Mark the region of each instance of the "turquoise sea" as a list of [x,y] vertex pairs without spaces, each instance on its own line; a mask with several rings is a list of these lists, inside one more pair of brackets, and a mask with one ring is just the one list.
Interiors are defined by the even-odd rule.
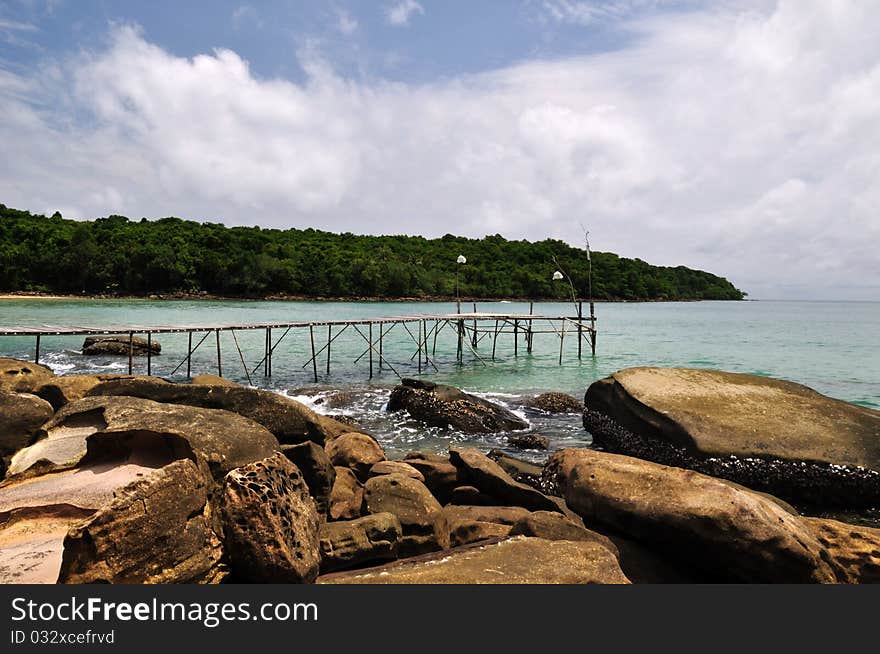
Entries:
[[[554,334],[536,334],[533,354],[527,355],[522,342],[515,357],[511,334],[500,335],[494,362],[483,363],[466,349],[463,364],[456,361],[453,331],[441,331],[437,344],[436,367],[423,366],[423,377],[450,384],[503,403],[528,418],[533,430],[549,436],[555,447],[590,443],[577,415],[548,416],[523,408],[522,398],[541,391],[564,391],[580,397],[591,382],[619,369],[634,366],[680,366],[710,368],[772,376],[799,382],[834,397],[880,410],[880,302],[745,301],[741,302],[636,303],[597,303],[599,336],[596,358],[591,357],[586,342],[582,359],[577,359],[577,338],[566,336],[563,363],[559,366],[559,338]],[[400,415],[389,415],[382,409],[398,376],[376,365],[373,380],[368,380],[368,358],[354,361],[367,347],[361,336],[351,329],[333,341],[331,373],[325,373],[326,358],[319,357],[319,383],[313,382],[308,329],[291,332],[275,350],[272,378],[263,377],[262,368],[251,376],[252,384],[291,395],[323,412],[347,414],[377,435],[392,455],[412,450],[444,449],[450,440],[471,442],[486,447],[504,447],[505,436],[475,437],[427,428]],[[120,300],[0,299],[0,325],[127,325],[200,324],[334,320],[357,317],[452,313],[456,307],[451,303]],[[91,372],[126,372],[127,358],[85,357],[78,353],[83,337],[43,337],[41,361],[60,374]],[[402,327],[397,327],[384,340],[384,355],[401,376],[418,376],[414,343]],[[187,334],[157,335],[163,354],[153,359],[153,374],[167,377],[186,355]],[[262,357],[265,336],[263,331],[237,331],[236,336],[251,370]],[[235,345],[229,332],[222,334],[223,375],[247,383]],[[0,356],[33,359],[34,338],[0,337]],[[212,335],[195,353],[193,372],[216,372],[216,346]],[[480,312],[528,313],[528,303],[478,303]],[[572,315],[572,303],[535,303],[535,314]],[[483,339],[477,350],[485,360],[491,356],[491,337]],[[315,330],[318,348],[326,341],[326,327]],[[146,359],[136,359],[135,372],[146,372]]]

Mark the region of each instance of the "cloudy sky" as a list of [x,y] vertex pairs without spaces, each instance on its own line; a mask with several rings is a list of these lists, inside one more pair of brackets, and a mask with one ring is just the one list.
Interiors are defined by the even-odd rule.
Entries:
[[437,0],[215,2],[78,0],[0,0],[0,202],[9,206],[85,219],[116,213],[135,218],[173,216],[235,224],[316,228],[364,233],[503,235],[510,239],[557,237],[579,245],[581,221],[590,229],[593,247],[665,265],[683,264],[722,274],[756,298],[825,298],[880,300],[880,22],[874,0],[595,0]]

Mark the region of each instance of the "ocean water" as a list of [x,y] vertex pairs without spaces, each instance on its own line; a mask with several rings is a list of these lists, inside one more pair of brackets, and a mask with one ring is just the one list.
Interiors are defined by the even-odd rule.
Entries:
[[[559,364],[559,337],[555,334],[535,334],[533,353],[528,355],[522,342],[515,357],[512,333],[498,336],[495,360],[491,361],[491,336],[484,338],[476,349],[483,361],[466,349],[463,363],[456,362],[456,338],[450,329],[439,332],[434,366],[423,364],[422,378],[457,386],[503,404],[529,421],[530,430],[550,437],[552,448],[590,444],[578,414],[548,415],[523,407],[523,399],[543,391],[565,391],[581,398],[590,383],[619,369],[634,366],[681,366],[717,369],[771,376],[801,383],[833,397],[880,410],[880,302],[816,302],[752,301],[744,302],[630,303],[597,303],[598,346],[594,359],[585,341],[582,358],[577,358],[577,340],[569,333],[564,341],[563,362]],[[318,384],[314,383],[308,329],[292,330],[275,349],[272,378],[263,377],[262,368],[250,375],[253,385],[293,396],[325,414],[346,414],[376,435],[392,456],[415,450],[442,451],[453,441],[506,449],[506,435],[470,436],[443,429],[428,428],[400,414],[388,414],[384,409],[391,389],[399,379],[395,373],[374,363],[374,377],[369,380],[365,340],[351,327],[331,344],[332,369],[327,375],[325,355],[318,356]],[[0,299],[0,325],[125,325],[199,324],[302,321],[455,312],[453,304],[433,303],[122,300]],[[43,337],[40,361],[60,374],[128,371],[126,357],[83,357],[79,352],[84,337]],[[384,337],[384,356],[400,376],[419,376],[413,339],[400,325]],[[186,356],[187,334],[155,335],[163,354],[153,358],[152,374],[179,380],[185,379],[185,365],[174,375],[170,374]],[[231,334],[221,333],[223,376],[249,383]],[[236,338],[251,371],[263,356],[264,331],[237,331]],[[33,360],[34,338],[0,337],[0,355]],[[216,372],[216,345],[212,334],[193,356],[193,373]],[[528,313],[528,304],[480,302],[479,312]],[[535,314],[560,315],[574,312],[571,303],[536,303]],[[317,347],[327,342],[326,327],[315,329]],[[146,359],[135,359],[135,372],[146,372]],[[545,454],[527,451],[525,457],[540,460]],[[276,340],[284,331],[272,331]]]

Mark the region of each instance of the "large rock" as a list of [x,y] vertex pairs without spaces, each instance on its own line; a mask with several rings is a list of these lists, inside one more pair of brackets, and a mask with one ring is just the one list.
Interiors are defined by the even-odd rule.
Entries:
[[137,447],[154,450],[157,456],[166,457],[170,451],[175,459],[188,457],[204,461],[216,479],[221,479],[230,469],[270,456],[278,447],[278,441],[262,426],[237,414],[225,411],[159,403],[128,397],[88,397],[63,407],[41,430],[44,437],[15,455],[10,464],[9,475],[68,469],[110,457],[117,457]]
[[626,369],[591,385],[585,397],[584,425],[603,449],[730,479],[752,488],[768,491],[785,499],[818,505],[875,506],[880,502],[880,412],[830,398],[792,382],[749,375],[706,370],[645,368]]
[[85,338],[82,347],[82,354],[88,356],[110,355],[115,356],[128,356],[130,351],[133,356],[145,356],[149,353],[153,356],[161,354],[161,345],[155,340],[149,341],[143,337],[131,336],[131,342],[128,335],[112,336],[90,336]]
[[50,403],[55,411],[74,401],[81,399],[98,384],[117,377],[112,375],[67,375],[52,378],[35,389],[34,393]]
[[329,510],[332,491],[336,477],[336,471],[331,460],[323,448],[313,442],[310,441],[296,445],[287,445],[280,447],[283,453],[300,471],[314,501],[319,515],[326,516]]
[[589,524],[603,525],[702,570],[720,580],[767,583],[837,582],[838,578],[827,550],[800,520],[769,500],[720,480],[683,469],[664,466],[624,456],[589,450],[566,449],[554,455],[547,464],[547,475],[553,478],[569,506]]
[[142,398],[160,402],[231,411],[255,421],[268,429],[282,444],[294,444],[310,440],[322,444],[327,440],[353,430],[348,426],[318,414],[299,402],[273,392],[236,385],[177,384],[150,377],[131,377],[109,380],[98,385],[88,392],[88,396],[125,396]]
[[334,468],[335,472],[335,479],[329,501],[329,520],[350,520],[360,517],[363,511],[364,495],[364,489],[352,470],[346,467],[340,466]]
[[424,475],[415,468],[407,463],[402,461],[381,461],[372,465],[369,471],[369,476],[371,477],[389,474],[402,474],[421,482],[425,481]]
[[540,434],[529,433],[527,434],[518,434],[512,435],[507,438],[507,442],[509,446],[519,449],[532,450],[545,450],[549,449],[550,443],[549,438]]
[[880,529],[849,524],[829,519],[805,517],[801,519],[830,554],[836,567],[842,575],[844,580],[850,583],[880,583]]
[[349,467],[362,483],[368,479],[372,465],[385,460],[385,455],[381,445],[373,438],[362,433],[351,432],[342,435],[327,443],[325,448],[328,455],[335,466]]
[[170,464],[132,483],[119,491],[111,504],[83,522],[72,527],[64,540],[64,551],[58,581],[64,583],[208,583],[219,581],[226,575],[220,564],[221,546],[210,525],[208,498],[210,483],[191,460],[181,460]]
[[588,529],[569,518],[559,513],[543,511],[531,513],[515,522],[512,526],[510,532],[511,536],[521,535],[542,538],[548,540],[588,541],[599,543],[618,555],[618,549],[611,539],[604,535]]
[[449,460],[448,456],[425,453],[408,453],[403,461],[417,470],[423,475],[425,484],[436,498],[442,503],[447,503],[454,489],[462,484],[458,470]]
[[543,466],[507,455],[501,449],[493,449],[488,452],[487,456],[496,463],[516,481],[527,485],[540,491],[544,491],[542,484]]
[[528,428],[528,423],[505,408],[452,387],[414,379],[403,379],[401,385],[395,387],[391,393],[387,407],[388,411],[407,411],[412,417],[429,425],[443,428],[448,427],[466,433],[492,433],[512,431]]
[[583,403],[576,398],[565,393],[557,392],[549,392],[540,394],[526,400],[523,404],[527,407],[548,413],[580,413],[583,409]]
[[364,500],[368,512],[372,514],[389,512],[397,517],[401,524],[403,531],[400,548],[401,556],[408,556],[448,547],[445,524],[442,515],[442,507],[422,482],[400,474],[391,474],[370,478],[364,486]]
[[318,574],[321,557],[318,542],[319,516],[299,471],[281,452],[264,459],[238,468],[227,473],[221,507],[225,548],[233,575],[237,580],[259,583],[307,583],[313,581]]
[[590,542],[550,541],[535,538],[517,537],[493,544],[443,553],[442,558],[427,560],[404,561],[369,570],[333,575],[319,579],[319,583],[342,584],[592,584],[624,584],[629,583],[619,566],[613,553],[600,545]]
[[450,547],[456,547],[488,539],[505,537],[510,533],[511,525],[529,513],[520,507],[500,507],[466,506],[449,505],[443,508],[443,521],[446,526]]
[[28,445],[34,435],[44,423],[52,417],[54,411],[48,402],[32,394],[7,392],[0,390],[0,457],[7,459],[19,450]]
[[517,482],[496,463],[476,449],[470,448],[450,447],[450,460],[473,486],[505,503],[520,506],[532,511],[544,510],[551,511],[559,511],[559,507],[553,500],[530,486]]
[[379,513],[352,520],[326,523],[320,526],[319,543],[321,554],[321,573],[358,566],[368,562],[388,560],[397,558],[399,543],[402,537],[402,527],[397,517],[390,513]]
[[37,364],[20,360],[0,357],[0,391],[33,393],[36,388],[54,376],[53,371],[47,367]]

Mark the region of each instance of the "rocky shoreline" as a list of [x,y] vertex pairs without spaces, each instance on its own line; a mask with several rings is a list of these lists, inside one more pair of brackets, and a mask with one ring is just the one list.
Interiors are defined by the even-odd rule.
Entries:
[[[537,410],[581,410],[597,448],[553,451],[543,467],[501,454],[452,445],[446,454],[414,453],[389,461],[380,442],[357,427],[319,414],[290,398],[206,375],[183,385],[141,375],[55,376],[48,368],[21,361],[0,358],[0,583],[666,583],[699,582],[776,583],[870,583],[880,581],[880,529],[812,516],[820,509],[866,510],[874,505],[874,481],[880,473],[880,413],[808,393],[797,385],[704,371],[631,369],[591,385],[584,404],[559,393],[534,399]],[[465,432],[516,432],[522,422],[503,408],[450,387],[406,379],[393,391],[389,411],[403,411],[425,424],[452,424]]]

